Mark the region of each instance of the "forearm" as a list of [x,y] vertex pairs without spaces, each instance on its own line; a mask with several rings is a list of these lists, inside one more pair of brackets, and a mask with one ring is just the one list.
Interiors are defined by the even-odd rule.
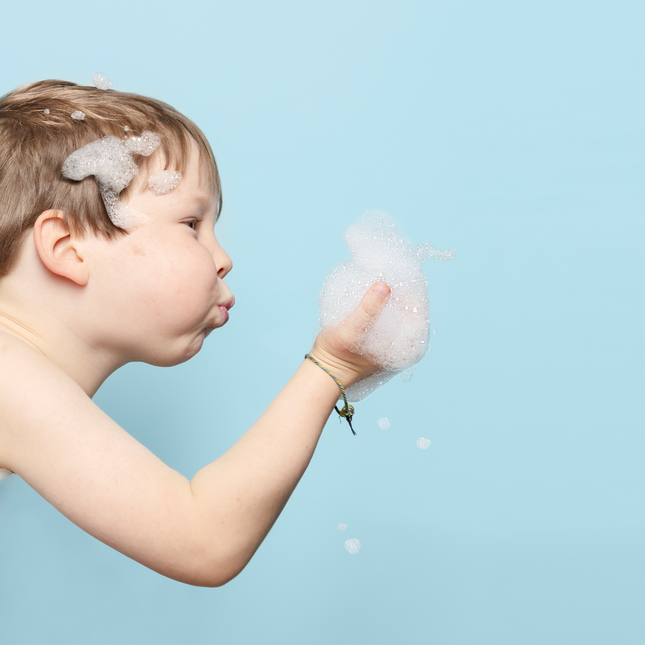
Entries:
[[279,515],[309,464],[323,428],[339,396],[339,389],[330,376],[309,360],[305,360],[260,418],[238,442],[220,458],[199,471],[191,482],[192,493],[206,527],[206,539],[218,553],[214,554],[224,582],[238,574],[251,558]]

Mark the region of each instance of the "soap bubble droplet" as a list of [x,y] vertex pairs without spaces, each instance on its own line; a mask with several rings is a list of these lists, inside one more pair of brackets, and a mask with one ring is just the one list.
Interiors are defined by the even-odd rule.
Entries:
[[337,527],[337,530],[340,531],[346,530],[347,526],[347,525],[343,523],[339,523]]
[[423,450],[424,450],[428,449],[431,443],[428,439],[422,437],[416,442],[417,447]]
[[359,540],[355,538],[351,538],[345,542],[345,547],[347,551],[351,554],[357,554],[361,547],[361,544]]
[[386,417],[380,417],[377,422],[378,426],[382,429],[386,429],[390,428],[390,422],[388,418]]
[[109,79],[101,73],[98,72],[93,75],[93,82],[96,87],[101,90],[105,90],[112,89],[113,85]]

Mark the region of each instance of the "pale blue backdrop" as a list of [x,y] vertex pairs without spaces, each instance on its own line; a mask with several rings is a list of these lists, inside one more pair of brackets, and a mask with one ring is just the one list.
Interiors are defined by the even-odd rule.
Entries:
[[[109,2],[13,2],[0,13],[0,93],[45,77],[87,83],[100,70],[120,89],[160,97],[196,120],[210,138],[221,170],[225,205],[218,235],[236,263],[229,280],[238,301],[228,326],[212,335],[197,359],[171,370],[133,364],[110,378],[95,399],[103,409],[174,468],[189,476],[227,449],[257,418],[310,348],[317,321],[316,297],[325,275],[347,253],[340,238],[344,227],[368,209],[388,212],[411,240],[457,249],[454,261],[426,265],[433,316],[432,350],[408,385],[398,379],[357,405],[357,438],[331,418],[308,472],[277,524],[245,572],[220,590],[192,588],[159,576],[85,535],[15,477],[0,483],[0,642],[4,644],[242,644],[633,645],[645,643],[643,340],[643,217],[645,206],[645,2],[493,1]],[[350,536],[362,540],[362,550],[352,557],[342,546]],[[414,445],[421,435],[433,442],[425,452]],[[391,428],[382,431],[375,422],[389,416]]]

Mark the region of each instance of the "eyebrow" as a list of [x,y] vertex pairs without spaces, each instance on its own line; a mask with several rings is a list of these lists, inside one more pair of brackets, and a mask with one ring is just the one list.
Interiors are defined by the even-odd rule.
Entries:
[[192,194],[186,198],[190,206],[197,206],[200,210],[204,211],[209,210],[212,201],[207,198],[199,196]]

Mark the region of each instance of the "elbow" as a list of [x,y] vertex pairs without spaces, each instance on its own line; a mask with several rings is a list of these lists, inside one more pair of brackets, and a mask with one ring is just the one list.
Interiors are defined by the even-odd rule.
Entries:
[[231,557],[219,557],[215,558],[211,557],[196,557],[189,562],[185,562],[181,570],[172,572],[169,576],[185,584],[193,586],[212,588],[222,587],[240,574],[250,559]]
[[241,571],[240,571],[230,574],[232,573],[218,571],[212,572],[203,572],[197,575],[190,575],[181,581],[192,586],[195,586],[209,588],[217,588],[223,586],[235,578]]

